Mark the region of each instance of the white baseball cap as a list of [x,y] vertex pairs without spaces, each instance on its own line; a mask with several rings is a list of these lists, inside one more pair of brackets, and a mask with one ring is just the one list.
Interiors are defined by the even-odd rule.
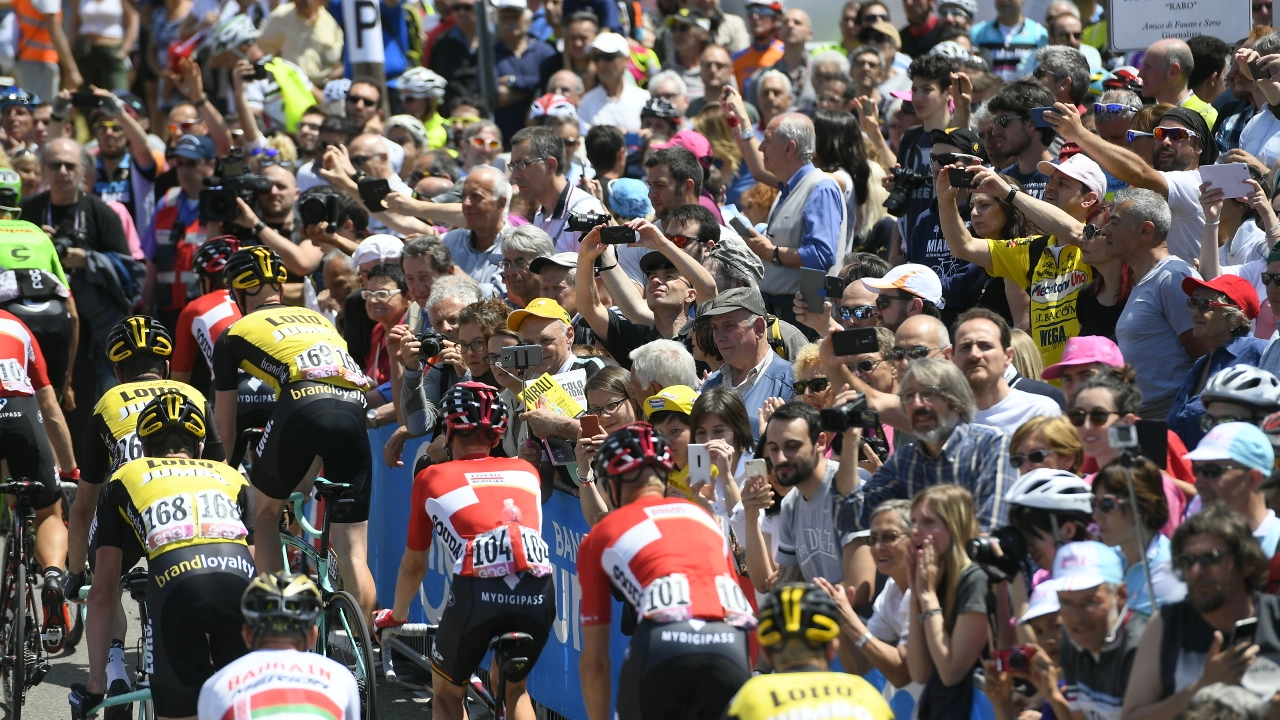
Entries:
[[629,45],[626,39],[622,35],[611,32],[600,32],[593,41],[591,46],[597,53],[606,54],[630,55],[630,50]]
[[398,260],[401,255],[403,244],[401,240],[393,236],[384,234],[370,236],[360,242],[352,256],[352,262],[357,266],[370,262],[376,262],[380,263]]
[[1051,579],[1042,582],[1034,588],[1030,597],[1027,611],[1018,620],[1018,624],[1025,624],[1033,619],[1060,611],[1060,605],[1057,593],[1063,583]]
[[1084,184],[1090,190],[1096,193],[1100,200],[1105,195],[1108,185],[1104,172],[1098,163],[1082,153],[1077,153],[1060,164],[1056,164],[1049,161],[1040,161],[1037,165],[1037,169],[1046,176],[1050,176],[1057,171]]
[[877,294],[896,289],[908,292],[931,302],[938,308],[944,307],[944,300],[942,296],[942,285],[939,276],[930,268],[921,264],[907,263],[894,268],[882,278],[863,278],[862,282],[869,289]]
[[493,0],[494,7],[499,10],[506,9],[519,9],[523,10],[528,8],[527,0]]

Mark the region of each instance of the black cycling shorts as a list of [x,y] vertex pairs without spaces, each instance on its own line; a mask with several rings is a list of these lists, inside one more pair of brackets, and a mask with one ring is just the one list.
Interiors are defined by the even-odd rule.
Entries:
[[271,418],[276,406],[275,394],[269,385],[262,382],[248,373],[240,372],[237,396],[236,425],[236,436],[232,454],[228,458],[228,464],[233,467],[238,467],[243,460],[249,441],[245,436],[245,430],[264,428]]
[[323,459],[323,476],[332,483],[350,484],[357,489],[353,503],[340,503],[330,518],[337,523],[355,523],[367,521],[369,516],[372,464],[365,413],[365,399],[362,391],[335,387],[326,383],[303,381],[285,385],[256,450],[258,457],[252,468],[251,481],[254,487],[272,499],[287,500],[303,480],[317,455]]
[[487,654],[489,642],[500,633],[523,632],[533,637],[535,646],[529,655],[530,662],[521,676],[505,678],[512,683],[522,681],[531,670],[547,641],[556,615],[554,582],[551,575],[536,577],[526,573],[512,589],[503,578],[483,578],[456,576],[452,579],[448,601],[439,623],[432,648],[431,661],[433,669],[454,685],[464,685]]
[[38,302],[16,299],[4,304],[3,308],[17,317],[30,329],[39,345],[46,364],[49,379],[54,388],[60,392],[69,370],[72,333],[70,315],[64,300],[56,297],[50,300]]
[[723,622],[683,622],[655,624],[645,620],[636,628],[620,673],[616,715],[619,720],[664,720],[676,718],[719,719],[732,698],[751,675],[746,631]]
[[196,716],[201,687],[216,671],[248,652],[241,635],[244,619],[240,611],[241,596],[254,574],[254,563],[246,547],[232,543],[210,543],[168,551],[151,560],[147,600],[148,616],[145,638],[151,653],[150,682],[156,715],[170,717]]
[[59,499],[60,493],[53,454],[43,424],[43,418],[36,400],[33,396],[13,396],[0,399],[0,459],[7,461],[11,477],[38,481],[44,484],[46,490],[32,498],[35,509],[44,509],[51,506]]

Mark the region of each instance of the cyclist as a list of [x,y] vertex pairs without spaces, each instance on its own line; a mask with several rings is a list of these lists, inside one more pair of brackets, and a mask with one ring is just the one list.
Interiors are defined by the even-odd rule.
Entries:
[[622,720],[694,716],[719,718],[728,701],[751,675],[746,630],[756,624],[751,605],[737,583],[735,563],[725,534],[710,515],[691,501],[664,496],[674,463],[669,448],[648,423],[634,423],[609,434],[593,460],[594,474],[615,510],[604,517],[581,543],[577,559],[582,592],[583,640],[580,673],[586,710],[591,720],[603,720],[610,716],[611,680],[609,655],[611,587],[616,589],[640,618],[621,671],[616,716]]
[[454,460],[426,467],[414,478],[407,548],[401,563],[394,608],[381,610],[375,617],[375,630],[402,625],[427,569],[427,553],[435,531],[453,559],[451,601],[441,617],[431,656],[435,711],[446,720],[462,719],[467,680],[485,655],[490,639],[503,632],[525,632],[536,640],[527,669],[518,676],[508,676],[505,702],[511,718],[533,720],[534,712],[526,693],[526,677],[544,646],[556,617],[553,570],[541,532],[541,487],[537,469],[522,459],[489,457],[508,427],[506,409],[496,388],[469,380],[453,385],[441,400],[448,452]]
[[[209,416],[208,403],[202,394],[186,384],[168,379],[174,344],[166,328],[149,316],[138,315],[125,318],[108,335],[107,352],[120,384],[107,391],[96,405],[91,422],[101,442],[90,444],[86,464],[71,512],[69,527],[68,573],[63,585],[64,596],[75,600],[86,578],[86,568],[95,564],[96,550],[90,535],[103,484],[124,464],[143,455],[137,431],[137,417],[150,399],[166,391],[180,392]],[[112,696],[130,692],[124,661],[124,642],[127,625],[118,594],[106,594],[96,585],[90,590],[90,626],[100,618],[116,617],[110,638],[89,631],[90,675],[94,675],[94,643],[110,641],[108,670],[109,692]],[[212,431],[204,447],[204,458],[219,461],[224,458],[223,447]],[[130,568],[140,559],[141,551],[126,554],[121,567]]]
[[[11,312],[26,324],[36,337],[45,357],[49,376],[60,398],[71,391],[70,377],[79,335],[79,318],[55,244],[41,228],[32,223],[21,219],[21,178],[11,169],[0,169],[0,307]],[[13,272],[12,283],[6,276]]]
[[[354,503],[343,503],[332,513],[332,541],[346,587],[355,595],[367,617],[371,615],[376,593],[366,557],[371,465],[364,392],[370,385],[359,364],[348,354],[346,342],[323,315],[308,309],[281,305],[281,288],[288,272],[278,256],[264,245],[240,249],[228,258],[223,280],[243,314],[214,344],[215,421],[224,438],[236,430],[239,385],[235,371],[242,369],[266,383],[276,396],[276,406],[256,451],[258,458],[251,469],[257,538],[262,548],[279,548],[279,518],[290,494],[312,475],[313,467],[322,458],[327,480],[357,487]],[[274,550],[259,554],[263,571],[281,571],[282,555]]]
[[[256,572],[247,544],[248,531],[242,519],[249,502],[248,481],[224,463],[199,458],[206,435],[206,417],[200,408],[180,392],[165,391],[151,399],[139,414],[136,428],[144,456],[126,463],[110,477],[94,533],[98,551],[93,592],[118,593],[122,559],[128,550],[146,554],[150,580],[147,588],[149,677],[155,714],[162,719],[195,717],[200,686],[217,670],[248,651],[240,633],[244,621],[237,610],[241,596]],[[91,676],[88,685],[73,684],[69,698],[74,718],[82,718],[103,699],[104,676]],[[95,667],[105,667],[105,643],[90,644]],[[88,631],[101,637],[109,633],[110,625],[93,624]]]
[[9,473],[14,477],[43,482],[47,491],[32,499],[37,512],[35,520],[36,536],[35,558],[44,570],[42,593],[46,631],[52,632],[44,647],[51,653],[60,652],[65,643],[70,617],[61,588],[67,552],[67,528],[63,521],[60,499],[59,478],[73,482],[79,479],[69,430],[48,375],[41,347],[34,335],[20,319],[6,311],[0,309],[0,459],[7,461]]
[[[272,716],[358,720],[361,716],[360,697],[355,679],[347,667],[326,657],[308,652],[316,643],[319,632],[315,624],[323,605],[320,590],[306,575],[283,573],[259,574],[245,589],[240,606],[244,619],[241,635],[252,652],[227,665],[206,681],[199,694],[199,720],[217,720]],[[255,682],[244,682],[245,678],[253,678]]]
[[830,671],[830,664],[836,653],[836,639],[841,633],[841,613],[831,596],[813,584],[791,583],[775,588],[761,601],[757,634],[761,647],[776,673],[754,677],[744,684],[729,704],[725,715],[732,720],[763,720],[776,717],[841,717],[868,720],[893,720],[894,714],[880,693],[864,679],[856,675]]

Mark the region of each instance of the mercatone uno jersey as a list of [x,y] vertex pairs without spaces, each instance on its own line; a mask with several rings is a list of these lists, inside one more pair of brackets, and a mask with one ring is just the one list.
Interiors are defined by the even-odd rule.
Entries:
[[242,369],[267,383],[279,397],[281,388],[291,383],[306,381],[320,382],[343,388],[365,390],[370,385],[359,363],[350,356],[344,339],[324,315],[308,309],[274,304],[262,307],[236,321],[215,343],[213,372],[218,391],[237,390],[236,369]]

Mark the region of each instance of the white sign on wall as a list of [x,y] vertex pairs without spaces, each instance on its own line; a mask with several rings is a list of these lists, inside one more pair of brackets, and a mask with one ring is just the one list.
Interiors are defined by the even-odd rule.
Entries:
[[1112,0],[1109,7],[1108,32],[1112,49],[1123,52],[1144,50],[1158,40],[1168,38],[1186,39],[1200,34],[1219,38],[1232,45],[1248,35],[1253,25],[1251,0]]
[[345,45],[352,63],[369,63],[382,64],[384,60],[384,51],[380,15],[379,0],[343,0],[343,14]]

